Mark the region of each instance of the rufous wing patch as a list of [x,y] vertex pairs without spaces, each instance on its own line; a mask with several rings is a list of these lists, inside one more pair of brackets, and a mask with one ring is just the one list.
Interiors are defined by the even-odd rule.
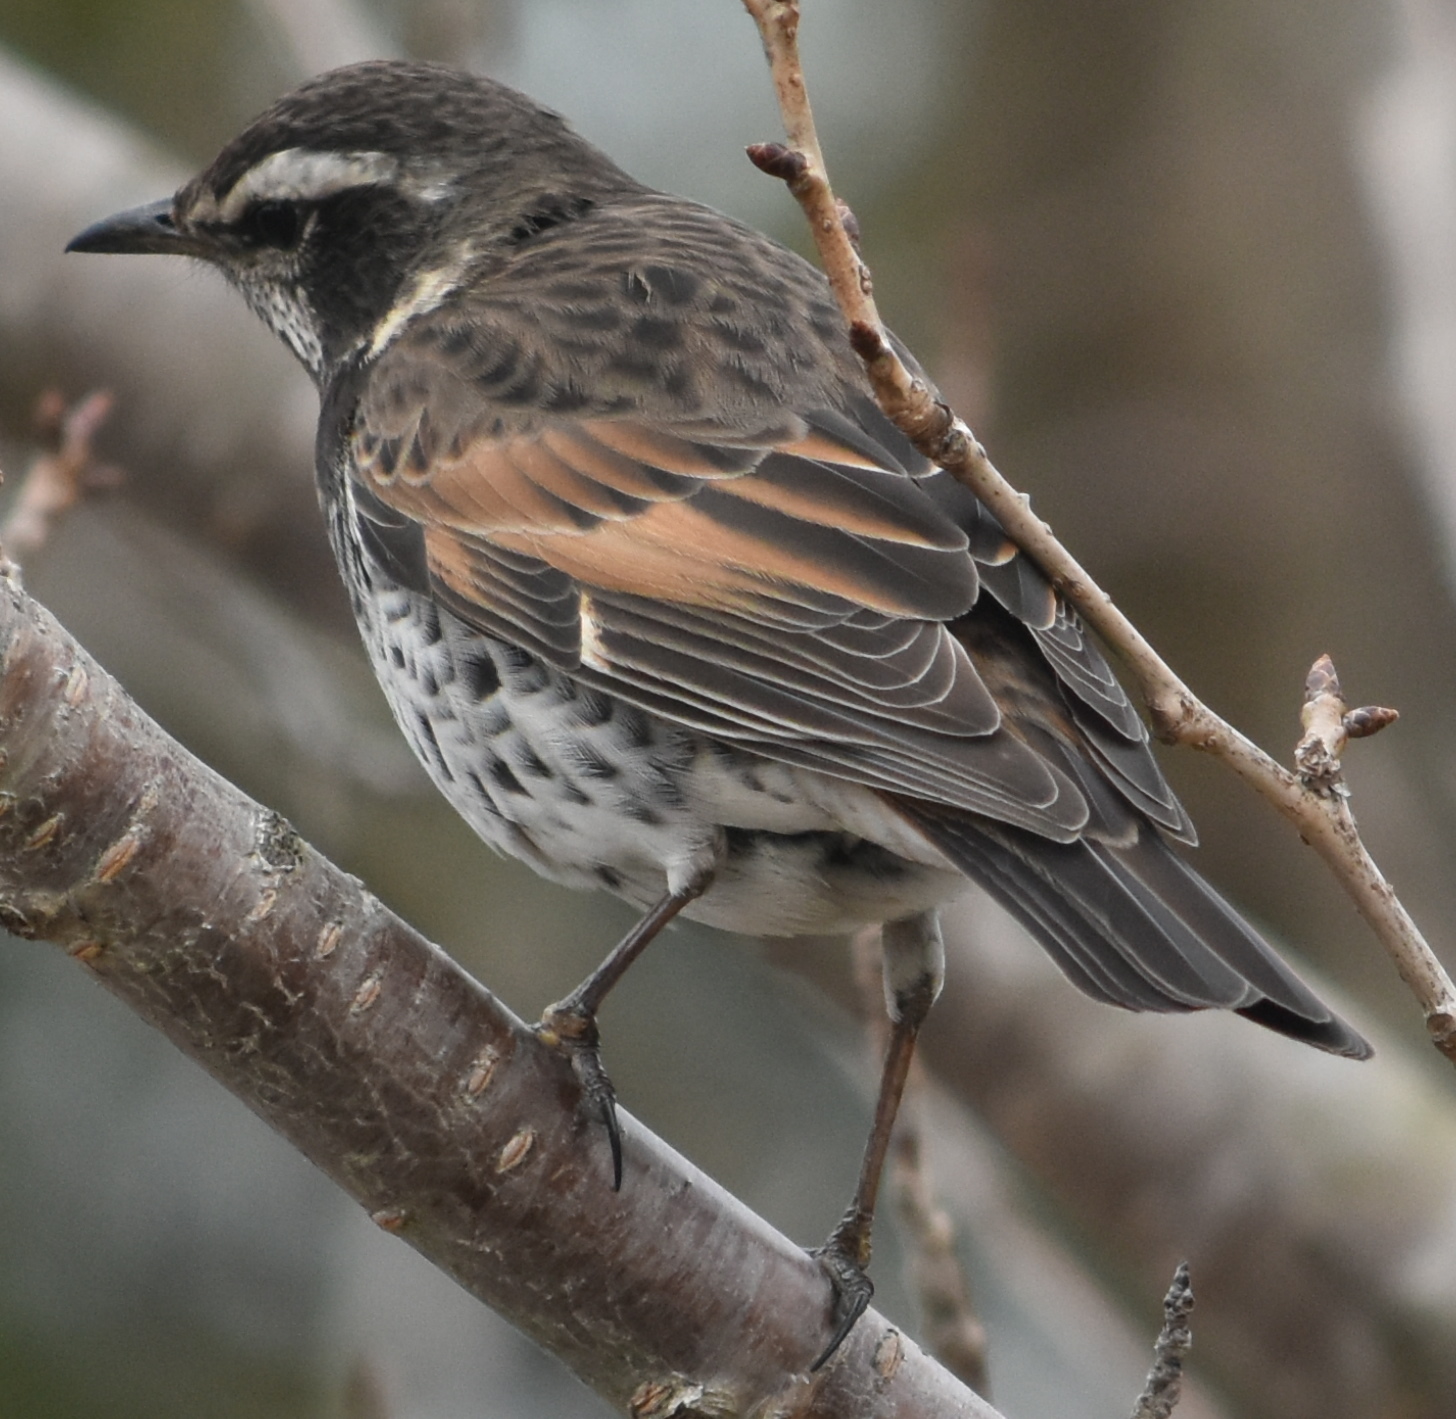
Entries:
[[[365,477],[379,499],[429,528],[446,528],[535,558],[590,587],[695,606],[749,613],[755,603],[832,597],[894,617],[939,618],[974,595],[963,534],[932,508],[904,476],[886,474],[881,487],[873,464],[824,434],[810,433],[778,449],[735,434],[716,444],[630,421],[594,420],[551,425],[535,436],[500,440],[476,438],[455,457],[436,461],[427,476],[406,478],[374,472],[379,463],[361,460]],[[447,538],[428,539],[440,576],[458,595],[469,595],[468,561]]]

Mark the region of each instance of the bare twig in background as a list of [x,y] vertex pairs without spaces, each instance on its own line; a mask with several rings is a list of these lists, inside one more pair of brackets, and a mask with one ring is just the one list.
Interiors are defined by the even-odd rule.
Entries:
[[[957,1252],[954,1222],[936,1199],[933,1179],[921,1145],[923,1073],[914,1063],[895,1128],[890,1179],[904,1240],[910,1284],[921,1311],[923,1341],[930,1352],[955,1375],[984,1398],[990,1396],[985,1329],[972,1304],[969,1283]],[[873,1068],[878,1070],[889,1038],[882,982],[883,958],[877,927],[857,934],[853,943],[854,972]]]
[[761,31],[790,144],[758,144],[748,150],[756,166],[784,180],[806,213],[827,273],[883,410],[924,454],[968,486],[993,511],[1011,538],[1038,563],[1051,581],[1114,650],[1138,683],[1160,738],[1213,753],[1271,802],[1322,856],[1388,953],[1422,1008],[1434,1045],[1456,1063],[1456,988],[1363,845],[1343,800],[1318,794],[1201,703],[1030,508],[1027,499],[1002,478],[967,425],[907,367],[888,338],[873,300],[872,281],[830,186],[816,135],[797,47],[798,0],[742,0]]
[[1179,1401],[1183,1376],[1183,1363],[1193,1341],[1188,1322],[1194,1303],[1188,1264],[1180,1261],[1164,1301],[1164,1323],[1156,1342],[1154,1359],[1145,1388],[1135,1404],[1131,1419],[1169,1419]]
[[983,1397],[990,1397],[986,1330],[974,1309],[967,1279],[956,1248],[955,1224],[934,1194],[928,1163],[924,1157],[917,1109],[912,1111],[911,1126],[897,1130],[892,1157],[894,1199],[909,1253],[910,1275],[920,1307],[924,1342],[932,1354],[954,1374]]
[[0,586],[0,922],[13,935],[53,941],[298,1147],[363,1206],[380,1228],[397,1235],[563,1360],[609,1401],[638,1416],[759,1412],[801,1416],[961,1416],[994,1419],[994,1412],[876,1313],[868,1311],[832,1364],[810,1380],[804,1372],[822,1345],[832,1298],[823,1269],[624,1114],[626,1184],[614,1194],[597,1125],[577,1112],[579,1091],[568,1065],[454,963],[298,838],[281,818],[246,798],[167,737],[12,578]]
[[114,400],[108,391],[96,391],[68,409],[60,392],[50,390],[41,396],[36,413],[37,430],[45,448],[23,475],[14,503],[0,528],[0,544],[8,555],[21,562],[44,544],[56,519],[90,492],[116,488],[122,479],[119,468],[96,461],[92,445],[95,435],[111,412]]

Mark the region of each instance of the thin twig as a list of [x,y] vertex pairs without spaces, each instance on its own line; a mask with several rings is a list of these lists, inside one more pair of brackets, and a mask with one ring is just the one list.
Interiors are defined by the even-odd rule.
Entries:
[[[984,1398],[991,1398],[986,1331],[976,1312],[957,1248],[954,1221],[937,1199],[922,1145],[922,1134],[917,1122],[897,1131],[892,1158],[894,1195],[908,1249],[910,1275],[921,1311],[923,1340],[927,1348],[947,1369]],[[921,1069],[912,1068],[911,1083],[924,1078]]]
[[[986,1331],[974,1309],[968,1280],[957,1251],[954,1222],[935,1197],[934,1181],[921,1144],[921,1111],[919,1104],[925,1085],[924,1072],[914,1064],[897,1121],[891,1158],[894,1200],[906,1246],[908,1278],[921,1310],[923,1344],[938,1361],[983,1398],[990,1398]],[[877,1066],[887,1046],[888,1033],[882,982],[883,957],[877,928],[858,934],[853,943],[854,977],[865,1020],[870,1052]]]
[[785,180],[806,214],[828,276],[882,408],[922,453],[971,489],[988,506],[1017,545],[1041,567],[1053,585],[1116,652],[1138,684],[1159,738],[1211,752],[1272,803],[1324,859],[1382,944],[1421,1006],[1435,1047],[1456,1063],[1456,987],[1362,844],[1344,796],[1318,793],[1205,706],[1170,668],[996,468],[967,425],[898,357],[875,308],[871,279],[829,183],[814,128],[797,47],[799,7],[795,0],[742,0],[763,37],[790,144],[758,144],[749,149],[749,157],[762,169]]
[[1169,1419],[1181,1396],[1183,1364],[1193,1342],[1188,1320],[1194,1303],[1188,1262],[1179,1263],[1164,1302],[1164,1323],[1154,1347],[1154,1360],[1144,1388],[1135,1404],[1131,1419]]
[[94,437],[111,412],[114,401],[109,391],[95,391],[68,409],[60,392],[51,390],[41,395],[36,412],[36,423],[44,449],[22,476],[17,496],[0,529],[0,543],[7,555],[22,562],[45,543],[57,519],[89,493],[117,486],[121,475],[115,467],[97,461],[92,448]]

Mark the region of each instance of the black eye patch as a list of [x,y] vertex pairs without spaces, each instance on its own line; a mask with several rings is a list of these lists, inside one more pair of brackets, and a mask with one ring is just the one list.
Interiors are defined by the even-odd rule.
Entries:
[[249,208],[240,221],[237,229],[240,236],[251,245],[267,246],[285,250],[296,246],[303,229],[303,215],[296,203],[283,201],[263,201]]

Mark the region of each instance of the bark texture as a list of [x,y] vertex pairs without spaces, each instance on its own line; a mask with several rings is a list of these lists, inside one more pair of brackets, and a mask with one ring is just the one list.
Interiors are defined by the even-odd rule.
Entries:
[[457,965],[301,840],[282,818],[252,802],[169,739],[12,579],[0,584],[0,920],[14,934],[56,942],[293,1143],[393,1232],[560,1357],[605,1398],[634,1415],[993,1416],[993,1412],[872,1311],[822,1375],[806,1377],[828,1324],[829,1284],[815,1262],[624,1114],[626,1168],[622,1192],[611,1192],[607,1151],[596,1124],[581,1115],[571,1069]]

